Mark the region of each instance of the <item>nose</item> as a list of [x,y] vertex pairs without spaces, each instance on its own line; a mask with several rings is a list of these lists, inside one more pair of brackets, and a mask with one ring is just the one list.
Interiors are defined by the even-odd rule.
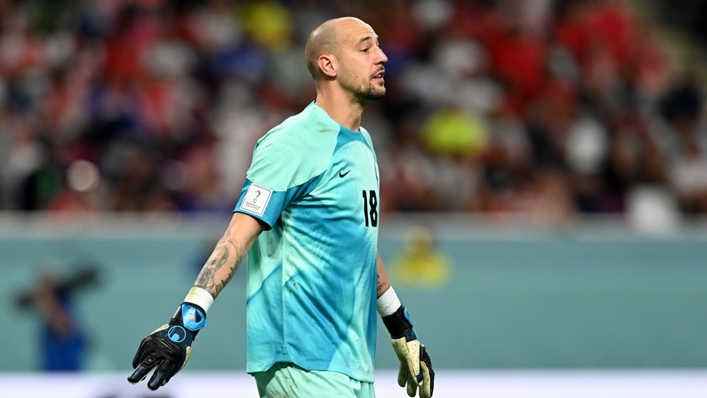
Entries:
[[388,58],[384,52],[379,46],[378,48],[379,52],[378,53],[377,62],[375,63],[380,64],[385,64],[388,60]]

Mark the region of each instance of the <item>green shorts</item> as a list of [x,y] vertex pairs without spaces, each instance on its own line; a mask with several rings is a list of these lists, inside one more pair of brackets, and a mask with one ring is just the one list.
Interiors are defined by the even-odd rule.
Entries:
[[313,397],[324,398],[375,398],[373,383],[360,382],[341,373],[328,371],[310,371],[302,369],[291,363],[277,363],[266,372],[258,372],[253,374],[256,380],[258,390],[260,398],[309,398]]

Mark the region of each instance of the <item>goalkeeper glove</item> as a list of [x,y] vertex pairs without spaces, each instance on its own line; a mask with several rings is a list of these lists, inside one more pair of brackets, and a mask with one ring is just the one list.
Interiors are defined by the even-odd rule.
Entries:
[[205,312],[200,306],[185,302],[180,305],[168,324],[162,326],[143,339],[132,361],[134,372],[128,377],[128,381],[134,384],[144,380],[149,372],[154,368],[155,370],[147,385],[150,390],[155,390],[164,385],[185,366],[191,356],[191,345],[197,334],[206,324]]
[[420,391],[419,398],[429,398],[433,395],[435,374],[432,366],[431,359],[425,347],[418,339],[406,309],[401,305],[393,314],[381,318],[391,335],[393,348],[400,361],[400,366],[398,376],[398,384],[402,387],[407,387],[407,394],[411,397],[415,397],[418,386]]

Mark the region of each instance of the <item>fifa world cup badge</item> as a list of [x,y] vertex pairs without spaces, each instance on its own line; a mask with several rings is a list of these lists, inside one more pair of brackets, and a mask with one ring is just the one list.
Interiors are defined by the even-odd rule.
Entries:
[[259,216],[263,216],[273,191],[251,183],[240,207],[240,209]]

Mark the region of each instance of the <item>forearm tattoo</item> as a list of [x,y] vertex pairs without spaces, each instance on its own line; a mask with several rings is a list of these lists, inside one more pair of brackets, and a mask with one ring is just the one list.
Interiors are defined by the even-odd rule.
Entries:
[[205,265],[198,276],[194,286],[203,288],[209,292],[215,298],[228,283],[236,272],[246,252],[234,242],[229,240],[219,242]]
[[388,284],[383,279],[382,281],[379,273],[377,276],[377,295],[380,296],[380,295],[385,292],[383,291],[384,289],[388,290],[386,288]]

